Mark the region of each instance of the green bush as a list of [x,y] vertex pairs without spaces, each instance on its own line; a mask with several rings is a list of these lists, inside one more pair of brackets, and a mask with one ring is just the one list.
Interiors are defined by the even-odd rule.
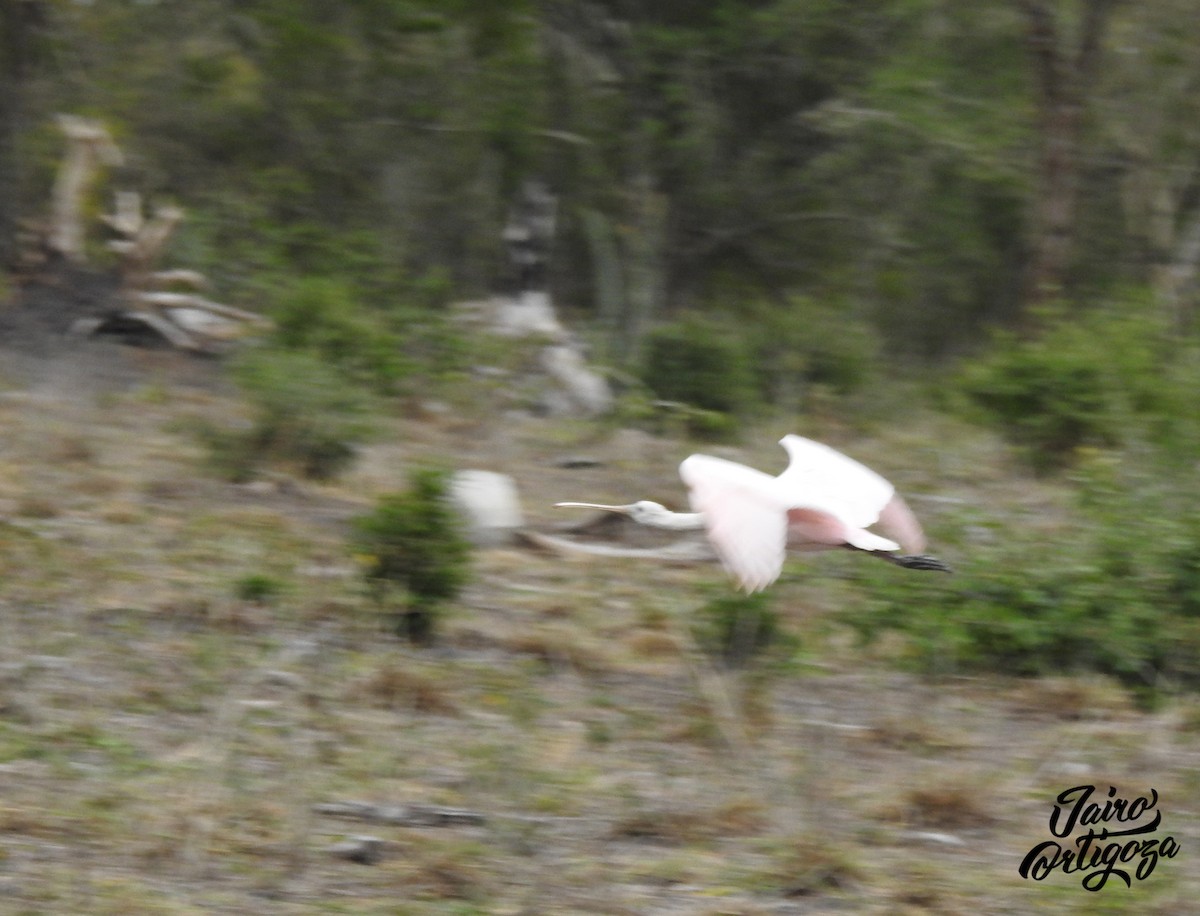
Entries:
[[371,558],[365,575],[377,600],[383,603],[394,602],[393,586],[400,586],[404,589],[397,621],[397,631],[416,642],[429,642],[434,635],[435,615],[440,606],[456,596],[467,580],[470,547],[460,530],[457,516],[449,503],[447,478],[444,472],[431,469],[420,469],[411,474],[409,490],[382,497],[372,512],[355,520],[354,527],[356,548]]
[[1030,465],[1039,471],[1048,471],[1068,465],[1076,449],[1087,444],[1114,444],[1118,437],[1117,415],[1111,385],[1098,354],[1055,335],[1028,342],[1006,337],[987,359],[971,366],[963,378],[963,388],[968,398],[981,408],[984,416],[1022,449]]
[[325,277],[314,277],[295,282],[284,290],[273,313],[276,341],[284,349],[314,353],[326,363],[336,367],[350,378],[384,394],[396,393],[404,381],[416,371],[415,364],[405,355],[402,338],[387,327],[381,315],[373,314],[360,305],[357,291],[346,281]]
[[[642,379],[659,399],[678,402],[712,413],[735,417],[752,407],[756,398],[750,352],[735,329],[726,324],[693,316],[676,323],[659,327],[647,336]],[[722,435],[729,431],[722,423],[702,422],[688,426],[697,435],[711,434],[715,430]]]
[[356,446],[367,438],[370,431],[368,398],[336,371],[308,354],[265,350],[248,351],[234,367],[234,375],[250,402],[253,415],[250,430],[227,430],[204,426],[198,432],[209,449],[210,464],[219,474],[237,482],[252,478],[262,463],[277,461],[296,466],[305,477],[321,480],[335,476],[353,459]]
[[867,599],[846,617],[866,642],[889,630],[906,635],[909,658],[922,670],[940,674],[967,671],[988,671],[1025,676],[1093,672],[1111,675],[1146,697],[1171,686],[1200,687],[1200,527],[1195,521],[1197,506],[1186,479],[1164,481],[1150,467],[1134,470],[1129,459],[1096,450],[1086,450],[1074,479],[1079,499],[1076,515],[1063,535],[1051,541],[1013,531],[991,543],[976,545],[955,561],[954,577],[899,575],[891,568],[862,567]]
[[881,348],[878,337],[867,322],[856,316],[846,301],[821,300],[805,296],[793,296],[785,308],[770,302],[754,316],[752,345],[758,387],[767,401],[785,408],[803,407],[806,393],[816,385],[838,395],[852,394],[865,386],[875,370]]
[[[1172,659],[1173,640],[1186,635],[1163,616],[1143,582],[1118,585],[1103,570],[1094,554],[1066,560],[1051,555],[1032,556],[1030,551],[985,551],[956,567],[954,583],[934,583],[931,577],[896,577],[874,569],[865,574],[871,582],[869,599],[849,618],[866,642],[889,630],[907,635],[909,659],[922,671],[939,675],[982,671],[1021,676],[1098,672],[1114,676],[1132,687],[1149,691],[1157,686],[1160,676],[1194,678],[1200,673],[1191,663],[1180,667]],[[1195,650],[1196,634],[1186,638]]]
[[284,593],[285,585],[281,580],[267,574],[259,573],[253,573],[242,576],[235,582],[233,588],[236,597],[244,601],[262,604],[269,604],[274,602]]
[[335,275],[306,277],[286,284],[273,292],[274,339],[279,348],[312,353],[355,382],[381,395],[411,394],[428,382],[465,369],[470,361],[467,340],[444,306],[450,290],[446,282],[436,271],[420,278],[393,282],[386,288],[374,289]]
[[966,365],[959,381],[978,418],[995,426],[1020,449],[1030,465],[1041,473],[1071,466],[1080,447],[1110,446],[1142,439],[1181,455],[1192,454],[1198,437],[1197,413],[1193,408],[1198,370],[1195,349],[1171,334],[1158,310],[1132,294],[1122,300],[1076,316],[1052,309],[1040,315],[1041,329],[1036,336],[1022,340],[1011,334],[1000,335],[987,355]]
[[750,595],[724,592],[715,596],[698,609],[693,630],[698,644],[711,656],[731,666],[741,666],[747,664],[757,655],[778,643],[780,636],[778,615],[771,606],[769,592],[760,592]]

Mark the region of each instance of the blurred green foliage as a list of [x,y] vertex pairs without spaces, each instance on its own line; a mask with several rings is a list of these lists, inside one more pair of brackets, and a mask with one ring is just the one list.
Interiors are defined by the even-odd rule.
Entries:
[[354,524],[356,548],[370,558],[365,575],[377,600],[385,604],[395,599],[391,587],[400,586],[403,590],[397,621],[397,631],[416,642],[428,642],[434,638],[437,612],[442,605],[456,596],[468,580],[470,547],[460,529],[459,521],[449,501],[447,475],[439,470],[424,467],[411,473],[409,490],[381,497],[371,512],[356,519]]
[[332,477],[353,459],[355,446],[370,435],[369,401],[325,363],[305,354],[261,350],[248,354],[236,367],[235,376],[249,398],[255,411],[253,438],[256,449],[265,454],[297,462],[305,476],[320,480]]
[[[1166,690],[1200,686],[1200,607],[1197,588],[1200,545],[1197,495],[1185,477],[1166,478],[1145,462],[1117,451],[1083,449],[1074,476],[1077,499],[1070,518],[1051,530],[1027,531],[1020,520],[993,523],[988,539],[960,545],[952,577],[903,575],[892,569],[865,568],[863,574],[868,596],[846,619],[868,643],[890,630],[908,637],[908,659],[921,670],[937,674],[984,671],[1022,676],[1098,672],[1113,676],[1149,700]],[[978,523],[964,516],[964,528]]]
[[841,397],[862,391],[879,372],[880,341],[870,324],[854,314],[847,303],[794,295],[786,304],[760,304],[738,318],[690,315],[671,323],[661,324],[649,332],[645,341],[641,380],[658,399],[680,404],[675,416],[690,433],[701,438],[723,439],[735,434],[740,421],[764,406],[802,413],[828,396]]
[[[12,96],[12,182],[0,186],[4,215],[42,213],[61,146],[51,115],[66,110],[97,116],[110,126],[130,158],[113,182],[185,204],[190,214],[176,242],[187,263],[209,273],[224,298],[249,302],[294,277],[332,277],[337,284],[387,287],[393,278],[441,272],[457,296],[493,289],[510,272],[498,241],[515,188],[531,176],[545,180],[561,199],[550,285],[559,301],[583,306],[621,343],[617,361],[636,356],[656,314],[737,309],[730,296],[794,312],[796,295],[820,298],[880,336],[893,360],[944,358],[978,342],[985,327],[1019,315],[1039,166],[1042,123],[1034,114],[1038,86],[1021,5],[949,8],[935,1],[727,0],[713,4],[492,3],[481,0],[409,0],[403,3],[197,0],[177,9],[165,4],[43,4],[27,58],[0,88]],[[1087,162],[1081,170],[1068,299],[1076,305],[1126,285],[1159,283],[1195,210],[1192,184],[1169,176],[1191,174],[1200,138],[1192,44],[1200,13],[1182,0],[1155,0],[1134,10],[1117,8],[1102,36],[1105,68],[1084,93]],[[841,349],[843,323],[804,356],[816,384],[843,387],[861,361]],[[297,290],[299,298],[330,298],[335,312],[321,345],[343,352],[346,325],[364,321],[338,290]],[[386,386],[403,370],[374,351],[357,368]],[[1074,23],[1059,10],[1064,45]]]
[[1069,329],[1067,334],[1049,334],[1027,341],[1008,336],[999,341],[995,350],[968,368],[963,380],[963,392],[982,409],[985,418],[1022,449],[1027,461],[1040,472],[1067,465],[1079,447],[1089,444],[1114,445],[1119,434],[1110,381],[1087,341]]
[[251,479],[263,464],[274,461],[295,467],[303,476],[319,480],[329,479],[345,468],[355,455],[355,447],[371,435],[370,401],[361,389],[349,383],[337,370],[311,355],[301,352],[260,349],[246,352],[234,365],[234,375],[251,404],[252,418],[250,429],[227,429],[204,424],[198,432],[208,447],[210,464],[219,474],[237,482]]
[[276,323],[275,338],[282,347],[310,352],[322,361],[343,371],[348,377],[384,394],[396,393],[403,381],[415,373],[416,367],[405,355],[401,335],[388,326],[383,313],[373,313],[360,305],[357,292],[348,282],[332,277],[317,276],[297,280],[280,295],[273,316]]
[[446,392],[465,377],[476,359],[486,356],[484,343],[453,317],[446,303],[448,288],[445,276],[436,271],[414,279],[402,276],[382,277],[369,273],[358,279],[346,274],[317,274],[280,282],[267,297],[275,324],[269,339],[270,349],[305,355],[325,365],[339,376],[339,389],[359,389],[361,401],[369,404],[381,398],[404,398]]
[[723,438],[734,429],[737,418],[753,406],[756,399],[751,353],[733,324],[694,316],[656,328],[647,337],[642,379],[658,398],[699,408],[684,415],[689,429],[695,435]]
[[1035,470],[1043,472],[1070,466],[1081,447],[1147,442],[1164,449],[1167,455],[1184,456],[1196,446],[1199,421],[1191,405],[1197,379],[1197,345],[1179,337],[1146,299],[1128,296],[1083,313],[1055,307],[1041,312],[1039,329],[1021,338],[1012,332],[1000,333],[985,355],[964,364],[959,387],[975,408],[975,416],[993,425],[1022,450],[1022,455]]
[[285,590],[285,584],[279,579],[266,573],[249,573],[239,578],[234,582],[233,589],[235,596],[241,600],[254,603],[265,604],[271,604],[278,600]]
[[772,608],[770,593],[763,591],[750,595],[728,592],[723,583],[721,593],[715,595],[697,609],[692,629],[698,644],[706,653],[728,665],[738,667],[748,665],[756,657],[770,648],[779,645],[783,639],[777,612]]
[[852,304],[844,300],[795,295],[782,305],[766,304],[753,312],[749,328],[757,386],[764,400],[783,409],[805,408],[808,390],[819,387],[838,395],[852,394],[863,389],[877,374],[881,350],[878,334],[867,320],[854,314]]

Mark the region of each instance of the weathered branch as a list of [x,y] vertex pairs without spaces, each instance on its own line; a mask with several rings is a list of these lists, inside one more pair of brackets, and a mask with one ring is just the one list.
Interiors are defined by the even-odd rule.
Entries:
[[101,215],[100,219],[122,236],[133,238],[140,232],[144,223],[141,196],[137,191],[115,191],[114,213]]
[[638,548],[583,542],[527,530],[518,532],[518,539],[531,547],[559,555],[586,555],[616,558],[648,559],[669,564],[691,565],[716,561],[716,555],[706,544],[698,540],[680,540],[660,548]]
[[153,264],[160,259],[176,229],[184,217],[184,210],[170,206],[158,208],[152,218],[145,220],[141,214],[141,199],[135,192],[123,192],[117,199],[117,212],[104,220],[127,237],[109,241],[108,246],[122,257],[120,267],[124,286],[129,289],[139,289],[147,285]]
[[134,300],[142,304],[149,305],[163,309],[184,308],[192,308],[235,320],[265,325],[270,323],[264,317],[251,312],[213,301],[193,294],[158,291],[137,291],[132,294]]
[[188,286],[198,289],[204,289],[209,287],[210,283],[205,275],[197,271],[186,269],[170,269],[151,272],[147,276],[147,280],[156,285],[164,286],[173,284]]
[[152,330],[176,347],[203,352],[221,341],[232,340],[244,335],[247,327],[269,327],[270,321],[252,312],[220,303],[191,292],[175,292],[158,288],[175,284],[201,289],[209,285],[204,275],[194,270],[179,269],[153,270],[185,215],[182,209],[171,206],[158,207],[150,219],[144,217],[141,196],[134,191],[117,192],[113,212],[100,218],[121,237],[108,241],[108,247],[119,255],[123,297],[128,308],[107,321],[85,322],[77,328],[86,334],[116,328],[123,333],[129,324],[140,325]]
[[68,140],[68,150],[60,167],[52,193],[52,208],[48,244],[50,249],[72,261],[84,261],[84,233],[82,219],[83,200],[100,164],[115,165],[122,161],[122,155],[105,128],[98,122],[71,115],[60,115],[57,122]]

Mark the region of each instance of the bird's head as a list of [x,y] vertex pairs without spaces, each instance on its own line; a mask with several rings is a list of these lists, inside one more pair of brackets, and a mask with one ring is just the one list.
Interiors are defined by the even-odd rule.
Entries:
[[624,507],[628,516],[638,523],[652,525],[656,522],[670,517],[673,513],[664,506],[656,502],[645,500],[640,500],[628,506]]

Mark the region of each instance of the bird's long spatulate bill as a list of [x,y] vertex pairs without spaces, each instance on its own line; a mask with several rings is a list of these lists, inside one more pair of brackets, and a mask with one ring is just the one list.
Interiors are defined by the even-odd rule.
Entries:
[[555,504],[556,507],[563,507],[586,508],[628,514],[631,507],[627,505],[612,505],[596,504],[577,502],[560,502]]

